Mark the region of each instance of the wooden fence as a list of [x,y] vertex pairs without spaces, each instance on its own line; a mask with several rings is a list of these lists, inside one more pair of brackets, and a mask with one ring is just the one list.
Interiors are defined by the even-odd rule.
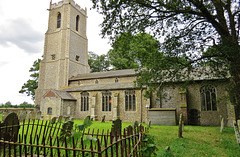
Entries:
[[123,157],[132,156],[141,156],[141,153],[139,151],[141,148],[141,141],[144,135],[145,129],[147,129],[140,125],[134,129],[132,126],[130,126],[117,133],[107,130],[89,130],[77,131],[71,128],[72,125],[68,125],[67,123],[62,123],[59,121],[51,122],[53,121],[33,120],[27,120],[29,121],[24,121],[18,125],[6,125],[0,127],[0,156],[3,157],[7,156],[11,157],[12,156],[16,157],[20,156],[36,156],[40,157],[44,156],[58,156],[58,157],[62,156],[66,157],[71,156],[75,157],[78,156],[100,156],[98,157],[107,156],[114,156],[118,157],[119,156]]

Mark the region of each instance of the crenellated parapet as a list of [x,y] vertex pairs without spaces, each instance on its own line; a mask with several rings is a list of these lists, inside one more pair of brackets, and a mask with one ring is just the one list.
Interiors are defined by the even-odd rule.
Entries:
[[87,9],[86,8],[84,9],[79,6],[74,0],[63,0],[61,1],[57,2],[59,3],[54,3],[50,5],[50,9],[55,9],[60,7],[66,4],[70,4],[75,8],[81,12],[82,14],[87,15]]

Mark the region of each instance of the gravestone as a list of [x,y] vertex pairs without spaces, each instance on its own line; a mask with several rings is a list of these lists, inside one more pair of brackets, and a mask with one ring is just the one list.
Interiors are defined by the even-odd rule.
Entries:
[[65,121],[69,121],[70,117],[68,116],[64,117],[65,119]]
[[238,145],[240,145],[240,137],[237,123],[235,122],[237,121],[233,121],[233,124],[236,138]]
[[105,117],[107,116],[103,115],[101,122],[105,122]]
[[[19,124],[19,120],[17,114],[13,112],[14,113],[11,113],[5,118],[3,123],[1,123],[0,127],[5,127],[5,128],[0,129],[0,139],[4,139],[6,141],[11,141],[16,142],[18,137],[19,128],[20,128]],[[7,127],[8,126],[10,127]]]
[[149,119],[148,124],[148,130],[151,126],[151,121]]
[[30,118],[29,112],[25,112],[28,113],[26,115],[26,119],[24,120],[28,121]]
[[182,113],[180,114],[179,123],[179,127],[178,136],[179,138],[183,138],[182,133],[183,130],[182,129],[183,124],[182,126],[183,123],[182,118],[183,120],[182,116],[183,117]]
[[112,122],[112,124],[111,135],[114,136],[120,136],[122,128],[122,122],[119,118],[115,120]]
[[224,124],[224,117],[220,116],[221,120],[221,125],[220,130],[221,134],[223,132]]
[[66,137],[70,137],[71,135],[71,134],[73,127],[74,122],[72,121],[68,121],[63,123],[60,135],[61,139],[64,139]]
[[40,120],[41,116],[41,111],[38,111],[35,116],[36,121],[37,120]]
[[133,128],[130,124],[126,129],[127,133],[127,136],[133,135]]
[[63,116],[59,116],[58,118],[58,122],[62,123],[60,122],[63,120]]
[[8,113],[9,112],[3,112],[2,116],[2,120],[3,122],[6,117],[7,117]]
[[56,121],[57,117],[53,117],[50,122],[52,124],[54,124]]
[[22,111],[21,115],[20,113],[19,121],[22,122],[26,119],[27,113],[25,110],[23,111]]
[[86,128],[92,125],[92,122],[90,116],[87,116],[84,120],[84,128]]
[[136,120],[133,124],[133,129],[135,130],[138,126],[138,122]]
[[34,111],[30,111],[29,114],[29,119],[33,120],[35,117],[35,112]]

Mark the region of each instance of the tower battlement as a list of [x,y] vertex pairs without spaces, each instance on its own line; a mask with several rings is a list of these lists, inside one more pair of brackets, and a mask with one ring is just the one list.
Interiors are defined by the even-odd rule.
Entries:
[[60,7],[64,5],[64,4],[68,4],[69,3],[78,10],[82,13],[82,14],[87,16],[87,9],[86,8],[84,9],[79,6],[74,0],[61,0],[63,1],[58,1],[60,2],[56,3],[51,4],[50,9],[55,9]]

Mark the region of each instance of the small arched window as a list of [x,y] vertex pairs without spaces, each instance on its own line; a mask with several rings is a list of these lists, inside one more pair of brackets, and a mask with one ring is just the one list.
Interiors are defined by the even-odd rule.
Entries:
[[79,27],[79,15],[77,15],[76,18],[76,31],[80,30],[78,29]]
[[60,28],[61,26],[61,13],[58,13],[57,20],[57,28]]
[[81,111],[89,111],[89,93],[85,92],[82,92],[81,95]]
[[201,107],[201,110],[204,111],[217,111],[216,95],[216,91],[214,87],[212,86],[203,86],[200,90]]

